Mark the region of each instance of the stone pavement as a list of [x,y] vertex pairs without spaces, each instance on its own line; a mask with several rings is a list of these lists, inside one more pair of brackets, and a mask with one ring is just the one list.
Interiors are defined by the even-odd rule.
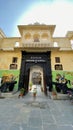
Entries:
[[0,99],[0,130],[66,130],[73,130],[73,105],[71,101],[69,100],[51,100],[49,96],[47,97],[42,93],[38,91],[36,99],[33,98],[32,93],[33,92],[28,93],[24,98],[18,98],[19,97],[9,98]]

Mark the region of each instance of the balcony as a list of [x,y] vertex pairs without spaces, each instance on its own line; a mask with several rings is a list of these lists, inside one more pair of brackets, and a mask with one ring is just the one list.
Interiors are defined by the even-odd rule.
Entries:
[[43,43],[37,42],[34,42],[30,43],[23,43],[23,47],[28,48],[46,48],[53,47],[53,44],[51,43]]

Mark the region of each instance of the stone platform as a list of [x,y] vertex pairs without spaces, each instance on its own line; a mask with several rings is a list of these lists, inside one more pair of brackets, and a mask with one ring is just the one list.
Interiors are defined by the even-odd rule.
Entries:
[[18,97],[19,93],[20,92],[4,92],[6,93],[1,92],[0,94],[0,98],[7,98]]
[[65,94],[57,93],[57,95],[52,95],[52,92],[50,95],[51,99],[58,100],[69,100],[69,98],[68,94]]

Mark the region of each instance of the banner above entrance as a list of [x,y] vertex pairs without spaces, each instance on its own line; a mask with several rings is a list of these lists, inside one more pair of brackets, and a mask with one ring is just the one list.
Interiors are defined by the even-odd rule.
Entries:
[[46,60],[41,57],[34,56],[32,56],[30,57],[28,58],[30,59],[26,59],[26,62],[36,62],[34,63],[41,62],[46,62]]

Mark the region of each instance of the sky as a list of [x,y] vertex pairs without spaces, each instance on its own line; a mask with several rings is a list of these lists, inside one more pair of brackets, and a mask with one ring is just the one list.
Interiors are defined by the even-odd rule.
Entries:
[[73,31],[73,0],[0,0],[0,27],[3,31],[7,37],[16,37],[20,36],[18,28],[18,25],[24,25],[33,24],[37,22],[41,23],[39,24],[56,25],[56,27],[53,36],[56,37],[64,37],[66,35],[67,31]]

